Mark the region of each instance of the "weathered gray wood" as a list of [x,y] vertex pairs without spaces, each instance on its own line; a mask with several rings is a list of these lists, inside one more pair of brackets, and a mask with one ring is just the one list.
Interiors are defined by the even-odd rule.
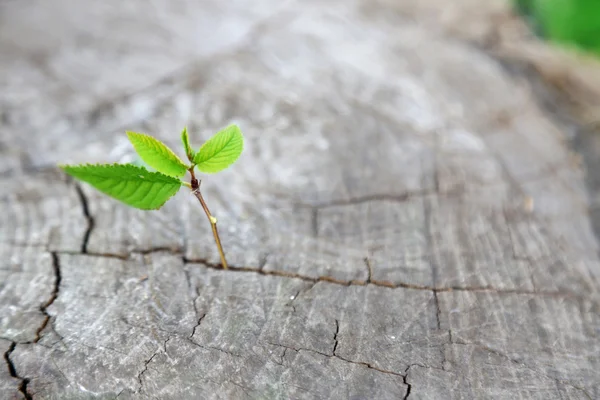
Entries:
[[[83,3],[72,0],[0,2],[0,253],[0,347],[6,366],[0,373],[0,397],[46,399],[179,399],[183,398],[284,399],[600,399],[600,263],[596,238],[591,229],[584,173],[568,147],[563,129],[540,107],[527,82],[511,74],[472,40],[486,32],[466,11],[470,2],[404,1],[255,2],[235,5],[215,0]],[[132,153],[123,133],[126,129],[150,132],[177,147],[179,130],[186,124],[195,144],[232,120],[243,126],[247,149],[236,166],[202,182],[203,193],[217,218],[231,270],[222,271],[208,224],[195,198],[184,190],[157,212],[133,210],[65,177],[54,168],[57,162],[131,161]]]
[[0,350],[4,356],[4,360],[8,368],[4,368],[0,374],[0,394],[2,398],[11,399],[23,399],[24,397],[20,389],[22,383],[21,379],[13,376],[14,371],[11,369],[14,367],[10,358],[11,351],[15,345],[8,340],[0,339]]

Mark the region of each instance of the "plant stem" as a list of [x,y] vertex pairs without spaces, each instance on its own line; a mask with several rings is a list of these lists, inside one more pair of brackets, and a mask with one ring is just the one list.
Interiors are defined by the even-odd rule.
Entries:
[[200,181],[196,179],[192,167],[189,171],[191,175],[191,184],[192,192],[200,202],[209,221],[210,222],[213,234],[217,247],[220,256],[223,269],[228,269],[228,266],[217,229],[217,219],[213,217],[200,191]]

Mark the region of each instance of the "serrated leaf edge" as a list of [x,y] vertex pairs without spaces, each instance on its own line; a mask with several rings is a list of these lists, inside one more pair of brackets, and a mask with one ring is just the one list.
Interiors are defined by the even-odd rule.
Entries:
[[[194,165],[197,166],[200,171],[207,174],[212,174],[220,172],[232,166],[241,156],[243,152],[244,148],[244,137],[241,130],[237,124],[231,124],[216,133],[212,136],[203,144],[195,155],[195,157],[200,155],[207,144],[211,140],[218,134],[222,131],[229,129],[233,126],[237,127],[237,132],[241,136],[242,140],[242,147],[238,155],[232,160],[228,166],[223,168],[218,171],[210,172],[204,171],[202,168],[202,163],[205,163],[218,155],[220,155],[222,151],[217,153],[211,157],[198,163],[194,159]],[[235,135],[231,135],[233,136],[224,144],[223,148],[225,148],[230,141],[235,139]]]
[[179,189],[172,194],[161,204],[154,208],[141,208],[126,203],[120,200],[89,183],[79,179],[69,174],[65,169],[65,167],[103,167],[105,168],[115,166],[123,166],[132,167],[146,173],[160,176],[172,182],[177,181],[182,186],[186,183],[175,177],[167,175],[157,171],[150,171],[144,167],[132,164],[110,163],[103,164],[99,163],[85,163],[83,164],[58,164],[57,166],[66,173],[76,179],[80,180],[80,181],[89,185],[96,190],[117,201],[129,207],[147,211],[152,210],[158,210],[177,193]]
[[[145,133],[138,132],[132,131],[126,131],[127,136],[134,149],[138,155],[145,163],[149,165],[145,159],[144,161],[142,157],[139,153],[135,145],[132,141],[130,135],[139,136],[145,137],[150,139],[150,142],[154,141],[161,145],[168,154],[174,158],[172,159],[166,159],[170,162],[178,163],[179,165],[187,171],[191,167],[185,163],[181,159],[172,149],[160,140],[152,136]],[[175,176],[180,177],[184,175],[185,171],[179,176],[175,175]],[[155,167],[151,167],[155,169]]]

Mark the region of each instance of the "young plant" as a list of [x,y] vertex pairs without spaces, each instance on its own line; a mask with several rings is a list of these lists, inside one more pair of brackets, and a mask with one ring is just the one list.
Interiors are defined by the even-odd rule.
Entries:
[[[183,186],[189,187],[200,203],[210,223],[224,270],[228,268],[225,256],[217,229],[217,220],[210,212],[200,190],[201,181],[195,177],[195,168],[204,173],[211,174],[219,172],[233,164],[243,152],[243,136],[238,126],[231,125],[216,133],[196,151],[191,147],[186,127],[181,134],[181,141],[190,164],[184,163],[173,151],[160,141],[146,134],[127,132],[127,136],[143,162],[157,171],[152,172],[143,167],[130,164],[105,164],[59,165],[66,173],[93,186],[100,191],[130,206],[145,210],[159,209]],[[188,172],[190,176],[190,183],[180,180]]]

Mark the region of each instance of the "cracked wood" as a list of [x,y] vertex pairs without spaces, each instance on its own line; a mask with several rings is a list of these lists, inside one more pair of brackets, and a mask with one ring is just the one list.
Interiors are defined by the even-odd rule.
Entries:
[[[482,49],[427,22],[462,2],[373,1],[312,3],[264,0],[237,7],[217,0],[144,2],[81,4],[69,0],[2,2],[0,8],[0,78],[0,103],[0,203],[0,348],[6,366],[0,373],[0,398],[73,399],[287,398],[460,399],[500,398],[543,399],[600,399],[600,259],[588,216],[584,172],[572,160],[559,125],[541,108],[525,83],[506,73],[501,64]],[[150,132],[175,148],[178,129],[187,124],[193,143],[198,143],[233,119],[241,123],[248,147],[237,166],[203,182],[204,193],[221,225],[220,232],[231,270],[221,271],[209,228],[196,201],[184,191],[155,213],[131,209],[65,177],[54,168],[55,163],[132,161],[131,147],[121,141],[124,129]]]

